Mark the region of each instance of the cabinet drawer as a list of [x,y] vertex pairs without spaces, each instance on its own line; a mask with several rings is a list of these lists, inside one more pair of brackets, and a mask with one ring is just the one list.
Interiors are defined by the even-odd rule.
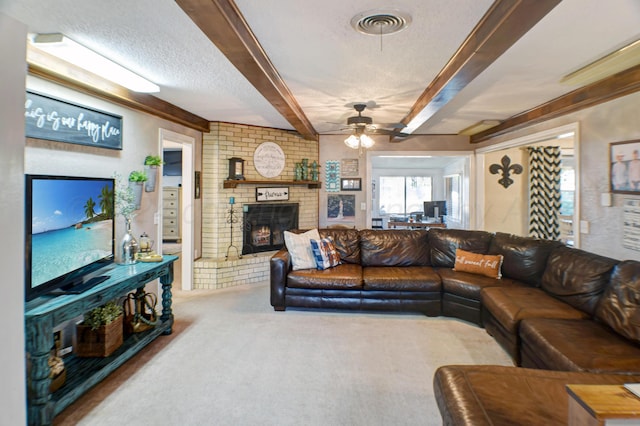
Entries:
[[163,199],[166,200],[172,200],[177,201],[178,199],[178,190],[176,189],[165,189],[163,192]]
[[176,227],[178,227],[178,223],[177,219],[169,219],[165,218],[164,220],[163,218],[163,228]]
[[163,218],[167,219],[171,218],[173,219],[177,218],[178,214],[176,209],[163,209]]
[[163,199],[163,208],[168,209],[168,208],[172,208],[177,209],[179,204],[177,200],[170,199],[170,200],[165,199],[164,201]]
[[178,228],[176,227],[171,227],[169,228],[163,228],[163,237],[176,237],[179,235]]

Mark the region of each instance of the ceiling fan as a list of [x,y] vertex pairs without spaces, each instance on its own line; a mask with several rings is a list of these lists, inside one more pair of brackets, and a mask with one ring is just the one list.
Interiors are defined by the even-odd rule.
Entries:
[[352,106],[359,115],[347,117],[347,129],[353,130],[353,134],[345,140],[345,144],[350,147],[355,149],[362,148],[369,148],[375,143],[367,134],[381,135],[388,135],[394,137],[405,137],[410,135],[398,131],[405,126],[400,123],[390,125],[387,127],[383,127],[373,124],[373,119],[368,116],[363,116],[362,113],[366,108],[366,104],[357,103]]
[[[399,129],[406,127],[401,123],[396,123],[383,125],[379,124],[373,124],[373,119],[367,116],[363,116],[362,113],[368,105],[365,104],[357,103],[352,106],[358,114],[357,116],[352,116],[347,118],[347,125],[351,128],[363,128],[366,132],[376,134],[381,134],[396,135],[400,134]],[[408,137],[408,134],[404,135]]]
[[[409,136],[409,134],[400,132],[400,129],[405,127],[403,123],[383,124],[374,124],[373,119],[362,114],[362,113],[368,105],[361,103],[357,103],[352,106],[358,114],[347,118],[347,126],[342,130],[349,130],[353,132],[353,136],[359,138],[369,135],[387,135],[400,138]],[[354,140],[353,142],[351,147],[356,148]],[[374,145],[372,141],[370,145]],[[367,145],[365,148],[369,148]]]

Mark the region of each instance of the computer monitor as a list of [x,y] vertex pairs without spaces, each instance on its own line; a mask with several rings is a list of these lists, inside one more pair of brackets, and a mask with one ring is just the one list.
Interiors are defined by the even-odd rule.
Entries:
[[427,217],[431,217],[435,218],[445,216],[447,215],[446,201],[424,201],[424,215]]

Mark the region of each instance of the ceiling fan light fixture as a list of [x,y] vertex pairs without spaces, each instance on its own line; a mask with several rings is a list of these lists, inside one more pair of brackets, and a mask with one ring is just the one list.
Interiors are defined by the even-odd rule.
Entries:
[[367,148],[367,149],[372,147],[375,143],[375,141],[370,137],[365,134],[362,134],[360,137],[360,143],[362,147]]
[[349,137],[345,139],[344,143],[350,148],[354,149],[358,149],[360,145],[360,140],[357,136],[353,135],[350,135]]

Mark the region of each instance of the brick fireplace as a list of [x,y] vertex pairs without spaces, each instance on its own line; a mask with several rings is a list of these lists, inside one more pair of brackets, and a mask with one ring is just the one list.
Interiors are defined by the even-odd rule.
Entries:
[[[276,235],[269,235],[270,240],[269,251],[256,251],[253,247],[245,249],[245,241],[243,221],[244,209],[261,204],[256,201],[256,187],[289,186],[289,201],[269,203],[279,206],[297,204],[297,228],[312,228],[318,226],[318,189],[300,185],[293,184],[295,163],[307,157],[310,162],[318,159],[318,142],[304,140],[296,132],[236,124],[215,122],[210,124],[211,132],[203,135],[202,172],[202,257],[194,262],[194,273],[193,288],[224,288],[241,284],[269,282],[269,260],[275,251],[272,240]],[[285,153],[285,166],[280,176],[268,179],[259,175],[253,166],[253,153],[262,142],[276,142]],[[235,188],[223,188],[224,181],[228,176],[228,160],[232,157],[239,157],[245,160],[245,180],[250,181],[259,181],[259,184],[240,184]],[[228,222],[229,210],[234,207],[234,217],[240,219],[232,228]],[[239,250],[228,251],[230,244]],[[230,197],[234,197],[235,204],[229,204]],[[265,238],[264,230],[259,236]]]

